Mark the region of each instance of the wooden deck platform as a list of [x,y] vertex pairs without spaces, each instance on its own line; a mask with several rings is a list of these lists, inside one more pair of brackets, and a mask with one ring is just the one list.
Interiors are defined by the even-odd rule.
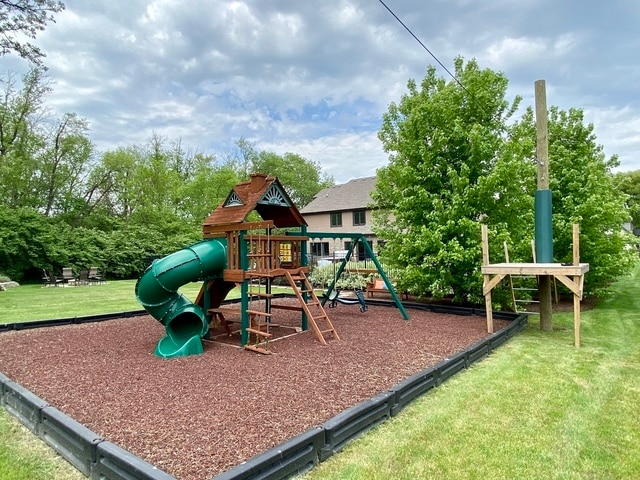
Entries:
[[589,264],[585,263],[574,264],[550,263],[495,263],[481,266],[481,271],[484,277],[483,292],[485,298],[487,313],[487,327],[488,333],[493,333],[493,319],[491,303],[491,292],[507,275],[518,275],[553,276],[570,290],[574,296],[574,326],[575,346],[580,346],[580,304],[583,294],[584,276],[589,270]]

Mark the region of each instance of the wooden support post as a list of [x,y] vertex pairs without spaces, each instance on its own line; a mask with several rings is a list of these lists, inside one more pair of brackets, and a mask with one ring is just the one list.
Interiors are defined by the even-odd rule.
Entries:
[[[574,336],[574,344],[576,348],[580,347],[581,312],[581,300],[583,285],[583,277],[578,277],[574,276],[573,281],[580,285],[580,294],[574,292]],[[574,223],[573,228],[573,260],[572,258],[573,265],[579,265],[579,225]]]
[[[549,190],[548,144],[548,127],[546,93],[546,85],[544,80],[536,80],[535,85],[536,132],[536,157],[538,165],[537,190]],[[551,331],[553,327],[552,322],[552,299],[551,278],[547,275],[542,275],[539,279],[538,292],[540,304],[540,329],[544,331]],[[553,260],[540,260],[546,262]]]
[[[492,288],[489,288],[489,283],[491,279],[491,275],[485,274],[483,277],[483,287],[485,299],[485,303],[487,322],[487,333],[493,333],[492,299],[491,292]],[[489,265],[489,254],[488,231],[486,223],[481,225],[482,245],[483,265]]]

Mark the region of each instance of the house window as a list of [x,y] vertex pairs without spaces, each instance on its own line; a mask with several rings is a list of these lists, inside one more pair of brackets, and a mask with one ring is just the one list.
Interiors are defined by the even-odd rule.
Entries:
[[342,212],[335,212],[330,214],[330,226],[333,227],[341,227],[342,225]]
[[364,209],[360,210],[357,210],[353,211],[353,225],[356,226],[362,226],[366,224],[366,214]]
[[312,256],[320,257],[329,256],[329,242],[313,242],[315,243],[311,243],[310,248],[311,246],[311,252]]

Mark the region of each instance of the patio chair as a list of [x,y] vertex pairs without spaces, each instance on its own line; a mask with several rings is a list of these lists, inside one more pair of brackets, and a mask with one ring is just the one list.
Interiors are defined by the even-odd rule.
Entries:
[[51,286],[55,286],[57,287],[58,285],[63,283],[63,279],[54,275],[53,272],[48,272],[44,269],[42,269],[42,286],[45,287]]
[[98,267],[91,267],[89,271],[88,276],[89,283],[93,284],[94,283],[99,284],[103,283],[103,279],[102,275],[98,273]]
[[76,277],[73,272],[72,269],[67,267],[62,269],[62,280],[63,284],[66,283],[66,284],[71,286],[76,284]]
[[50,276],[46,271],[45,269],[42,269],[42,277],[41,275],[42,285],[43,287],[49,285],[51,280]]
[[80,269],[78,277],[76,283],[79,285],[89,285],[89,270],[87,269]]

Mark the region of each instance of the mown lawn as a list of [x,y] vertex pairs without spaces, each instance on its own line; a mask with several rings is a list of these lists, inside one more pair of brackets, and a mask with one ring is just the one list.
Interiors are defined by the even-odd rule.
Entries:
[[540,332],[535,316],[525,331],[482,362],[445,383],[442,387],[418,400],[399,415],[353,443],[305,476],[306,480],[325,479],[517,479],[623,479],[640,478],[640,337],[640,264],[631,276],[621,279],[614,287],[612,296],[600,302],[595,309],[582,313],[582,345],[580,349],[573,348],[573,319],[571,313],[554,314],[554,332]]
[[[38,320],[54,319],[108,313],[142,310],[142,306],[137,301],[135,295],[135,288],[136,280],[124,280],[120,281],[109,281],[103,284],[83,286],[43,287],[39,285],[24,285],[17,288],[10,288],[0,294],[0,324]],[[180,291],[191,300],[195,299],[202,283],[190,283],[181,287]],[[232,292],[229,297],[233,297],[236,292]]]

